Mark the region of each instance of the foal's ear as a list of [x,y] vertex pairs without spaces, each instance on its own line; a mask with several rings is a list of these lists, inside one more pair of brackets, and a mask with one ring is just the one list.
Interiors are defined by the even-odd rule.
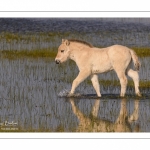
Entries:
[[69,46],[70,42],[66,39],[62,39],[62,43],[67,44],[65,45]]
[[68,47],[70,44],[71,43],[67,40],[66,39],[65,43]]
[[62,39],[62,43],[66,42],[65,41],[65,39]]

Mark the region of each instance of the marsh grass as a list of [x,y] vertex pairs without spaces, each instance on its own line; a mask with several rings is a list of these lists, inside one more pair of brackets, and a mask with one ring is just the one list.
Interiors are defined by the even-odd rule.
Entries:
[[18,50],[14,51],[9,50],[1,51],[1,55],[2,54],[1,56],[4,58],[11,59],[16,59],[26,57],[34,58],[38,58],[41,57],[39,58],[45,57],[54,58],[56,55],[56,51],[51,50],[47,49],[34,49],[36,50],[26,51],[28,50],[16,51]]
[[37,33],[31,33],[33,32],[23,34],[19,33],[6,32],[2,32],[0,35],[0,40],[5,39],[6,39],[7,42],[10,42],[15,40],[16,41],[22,41],[20,40],[25,41],[29,41],[33,42],[38,41],[41,37],[41,39],[49,41],[49,40],[53,40],[56,36],[61,36],[65,35],[66,36],[70,34],[68,32],[64,32],[66,33],[62,35],[62,33],[58,32],[49,32],[45,33],[41,32]]
[[[50,57],[54,58],[55,57],[57,53],[58,47],[61,43],[62,38],[71,39],[69,38],[83,40],[88,42],[92,44],[96,47],[103,48],[101,47],[106,47],[117,43],[115,43],[111,41],[115,41],[119,44],[126,45],[128,44],[117,42],[116,39],[123,39],[123,41],[125,41],[131,36],[124,37],[124,38],[117,35],[111,35],[112,36],[109,40],[110,34],[112,33],[105,34],[107,35],[100,33],[89,33],[82,33],[82,34],[71,32],[52,32],[42,33],[44,32],[38,33],[29,33],[23,34],[19,33],[3,32],[0,35],[0,51],[3,57],[3,58],[12,59],[16,59],[24,57],[30,57],[34,58],[43,57]],[[136,47],[131,47],[137,54],[140,57],[149,57],[150,55],[150,47],[145,47],[140,46]],[[106,46],[101,44],[105,42],[106,40],[109,44]],[[99,38],[96,37],[103,37],[103,39]]]
[[[0,102],[1,106],[1,118],[6,119],[5,116],[10,117],[9,114],[15,114],[21,124],[18,130],[12,132],[64,132],[71,127],[75,128],[78,122],[74,116],[69,102],[61,101],[56,95],[65,88],[70,89],[72,82],[78,74],[78,70],[76,65],[72,60],[58,66],[55,65],[54,59],[57,53],[57,50],[62,38],[74,38],[84,40],[91,43],[97,47],[106,47],[100,43],[104,42],[109,44],[112,45],[112,40],[124,40],[124,38],[120,36],[116,37],[110,37],[110,32],[104,37],[99,33],[90,34],[68,33],[63,34],[61,33],[50,33],[26,34],[24,35],[12,33],[3,33],[0,37],[0,47],[1,61],[0,66],[1,72],[0,76],[1,90],[1,96],[2,98]],[[110,93],[113,95],[108,97],[102,106],[103,110],[98,115],[112,118],[118,113],[110,110],[114,104],[112,100],[115,94],[119,95],[120,83],[114,74],[108,74],[102,76],[99,81],[102,86],[102,93]],[[140,82],[140,88],[147,89],[146,92],[148,91],[150,86],[149,73],[149,58],[142,58],[150,56],[150,48],[139,47],[132,47],[140,58],[141,56],[142,68],[141,75],[142,79]],[[94,92],[91,81],[88,79],[78,87],[80,92],[93,94]],[[94,100],[78,101],[78,106],[87,114],[93,101]],[[132,80],[129,80],[127,87],[129,87],[129,93],[133,95],[134,84]],[[149,110],[145,112],[145,104],[141,107],[145,113],[146,112],[149,116]],[[118,111],[120,107],[116,104],[113,110]],[[0,132],[10,132],[12,131],[4,131],[0,130]],[[97,38],[100,34],[102,38]],[[54,60],[49,62],[44,60]],[[111,113],[107,113],[109,109]],[[109,41],[108,37],[112,38]]]
[[146,48],[142,47],[138,48],[140,47],[135,48],[137,47],[133,47],[132,49],[136,52],[139,57],[149,57],[150,55],[150,48],[148,47],[144,47]]
[[[65,88],[70,89],[71,84],[73,80],[78,72],[75,68],[76,65],[71,61],[59,66],[52,62],[48,62],[43,59],[23,59],[11,60],[5,59],[1,60],[0,67],[1,70],[0,83],[2,83],[1,88],[1,102],[0,100],[1,110],[2,114],[0,115],[1,119],[0,123],[1,122],[6,119],[11,120],[13,119],[18,120],[19,129],[14,131],[6,130],[8,131],[0,130],[0,132],[65,132],[69,131],[71,132],[75,132],[75,128],[78,126],[78,122],[77,117],[73,114],[71,106],[68,100],[61,98],[56,97],[58,92]],[[119,93],[120,85],[119,80],[115,80],[110,73],[109,72],[109,76],[104,75],[104,79],[100,80],[100,85],[114,88],[111,92],[106,89],[106,93],[112,93],[112,97],[104,97],[105,101],[102,100],[100,105],[101,109],[99,113],[99,119],[104,117],[112,121],[116,118],[120,109],[119,97]],[[93,105],[95,101],[89,98],[84,99],[80,99],[75,103],[81,111],[87,116],[91,111]],[[94,88],[85,82],[78,87],[81,88],[87,93],[94,93],[90,90]],[[144,87],[150,82],[143,81],[139,83]],[[142,107],[143,111],[141,113],[145,112],[149,115],[149,109],[147,113],[144,104]],[[113,96],[114,92],[114,89],[117,89],[117,98]],[[133,87],[133,81],[129,81],[128,85]],[[116,99],[118,103],[114,103],[114,99]],[[91,84],[91,80],[87,80],[90,84]],[[104,92],[104,88],[102,88],[102,93]],[[133,99],[130,95],[129,99]],[[130,94],[134,95],[132,91]],[[112,81],[109,77],[113,78]],[[127,107],[131,110],[130,106]],[[78,90],[81,92],[83,90]]]
[[[44,57],[51,58],[55,58],[57,53],[57,48],[53,48],[55,47],[48,49],[49,48],[41,49],[35,49],[28,51],[30,50],[5,50],[1,51],[1,55],[3,58],[12,59],[16,59],[25,57],[36,58],[40,58]],[[137,53],[138,57],[149,57],[150,55],[150,48],[133,48],[133,50]]]

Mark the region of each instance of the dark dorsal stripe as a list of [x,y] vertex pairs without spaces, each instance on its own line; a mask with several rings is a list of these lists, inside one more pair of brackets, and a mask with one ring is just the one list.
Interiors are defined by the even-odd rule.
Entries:
[[95,47],[93,45],[87,42],[80,40],[74,39],[70,39],[67,41],[71,42],[75,42],[83,44],[88,46],[92,48],[93,47]]

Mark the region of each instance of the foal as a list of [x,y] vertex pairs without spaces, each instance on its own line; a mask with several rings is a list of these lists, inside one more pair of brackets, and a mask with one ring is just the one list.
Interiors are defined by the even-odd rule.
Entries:
[[[133,79],[135,88],[135,93],[139,96],[141,96],[139,89],[139,77],[138,72],[140,67],[140,63],[136,54],[134,51],[124,46],[119,45],[115,45],[105,48],[97,48],[86,42],[78,40],[66,40],[62,39],[62,42],[58,49],[58,52],[56,57],[55,60],[57,64],[63,63],[69,59],[71,59],[76,62],[77,65],[79,69],[79,73],[75,80],[73,82],[72,87],[70,92],[70,96],[74,94],[76,87],[89,76],[91,76],[91,80],[98,97],[101,97],[100,88],[98,80],[98,74],[101,73],[107,72],[113,69],[116,73],[120,81],[121,87],[120,97],[124,97],[126,92],[127,80],[126,74]],[[131,69],[129,64],[132,60],[133,62],[136,70]]]

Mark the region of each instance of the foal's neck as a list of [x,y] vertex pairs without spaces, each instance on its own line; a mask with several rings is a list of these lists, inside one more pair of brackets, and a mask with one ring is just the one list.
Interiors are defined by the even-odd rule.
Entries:
[[81,51],[86,49],[83,48],[90,48],[87,46],[79,43],[75,43],[73,42],[71,43],[69,49],[70,47],[70,59],[74,60],[76,63],[77,59],[75,58],[80,58],[78,57],[82,55]]

